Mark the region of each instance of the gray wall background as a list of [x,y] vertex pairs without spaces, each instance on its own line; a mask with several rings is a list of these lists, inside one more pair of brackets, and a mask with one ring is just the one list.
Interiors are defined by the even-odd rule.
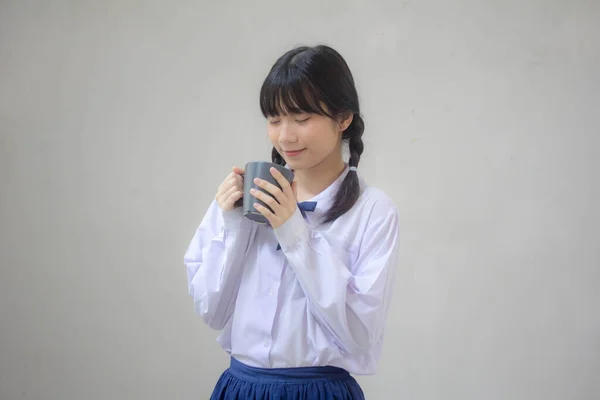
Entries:
[[228,361],[211,332],[195,314],[187,290],[182,254],[222,178],[232,165],[269,157],[270,149],[257,99],[260,85],[276,58],[294,45],[326,42],[344,54],[355,75],[367,123],[365,155],[360,164],[362,176],[391,195],[402,212],[403,251],[379,375],[360,379],[369,399],[596,399],[600,397],[600,250],[599,238],[600,1],[475,0],[278,2],[138,1],[1,1],[0,13],[0,399],[205,399]]

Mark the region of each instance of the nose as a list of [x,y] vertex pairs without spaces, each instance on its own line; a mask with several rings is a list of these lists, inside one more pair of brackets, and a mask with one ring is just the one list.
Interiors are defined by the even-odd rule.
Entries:
[[295,143],[297,140],[297,136],[294,130],[294,127],[286,121],[282,121],[281,126],[280,124],[279,141],[281,143]]

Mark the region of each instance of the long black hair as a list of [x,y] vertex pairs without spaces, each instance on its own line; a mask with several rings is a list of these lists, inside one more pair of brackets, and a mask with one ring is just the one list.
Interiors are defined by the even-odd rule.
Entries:
[[[266,117],[305,112],[327,116],[336,119],[353,114],[352,122],[342,135],[342,140],[347,141],[350,155],[349,166],[357,168],[364,149],[362,138],[364,130],[364,122],[360,114],[359,101],[352,74],[347,64],[341,55],[331,47],[321,45],[312,47],[303,46],[292,49],[279,58],[271,69],[262,86],[260,94],[260,105],[262,114]],[[354,205],[360,194],[360,187],[357,172],[350,170],[338,190],[331,208],[324,215],[324,223],[332,222],[345,213]],[[285,160],[274,147],[272,151],[272,162],[285,166]]]

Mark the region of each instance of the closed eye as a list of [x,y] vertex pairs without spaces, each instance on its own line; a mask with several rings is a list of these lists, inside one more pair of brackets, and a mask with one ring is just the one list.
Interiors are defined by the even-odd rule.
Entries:
[[300,123],[304,123],[308,121],[309,119],[310,121],[310,117],[306,117],[308,118],[301,119],[297,119],[296,122]]

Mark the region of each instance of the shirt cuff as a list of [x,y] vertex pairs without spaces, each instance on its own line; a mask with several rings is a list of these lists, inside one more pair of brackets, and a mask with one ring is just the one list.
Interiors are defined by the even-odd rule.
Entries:
[[279,227],[274,229],[276,235],[283,252],[284,252],[293,248],[298,244],[303,242],[307,242],[309,237],[309,231],[303,216],[299,208],[297,208],[295,213],[283,224]]
[[223,220],[224,228],[227,231],[235,231],[241,229],[244,218],[240,207],[239,207],[232,210],[222,211],[221,212]]

